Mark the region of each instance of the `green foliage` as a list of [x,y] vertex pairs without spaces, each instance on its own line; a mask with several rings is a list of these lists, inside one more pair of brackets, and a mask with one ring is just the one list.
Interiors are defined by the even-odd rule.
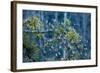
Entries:
[[62,34],[65,34],[67,31],[68,29],[70,31],[72,29],[71,25],[71,21],[68,19],[67,19],[64,21],[66,22],[61,25],[59,24],[60,25],[56,27],[55,31],[55,35],[58,36]]
[[66,38],[67,39],[73,43],[79,43],[80,41],[80,37],[79,33],[77,33],[75,29],[72,27],[71,26],[71,21],[68,19],[67,18],[64,25],[67,29],[68,30],[64,32],[66,32],[65,36]]
[[[64,35],[69,42],[68,43],[66,48],[68,48],[70,49],[66,51],[69,52],[68,55],[67,57],[66,55],[66,59],[69,60],[78,60],[80,57],[80,53],[82,52],[78,52],[78,49],[82,51],[83,49],[83,48],[82,44],[79,44],[81,40],[80,35],[71,25],[71,21],[68,19],[67,18],[64,24],[64,27],[68,30],[63,32],[65,32],[65,35]],[[75,50],[76,50],[76,51],[75,52]]]
[[[33,41],[31,41],[30,36],[30,34],[26,32],[24,32],[23,35],[24,36],[23,39],[23,48],[27,50],[28,55],[31,55],[32,59],[36,60],[34,61],[39,61],[39,57],[40,55],[39,54],[40,50],[37,44]],[[31,50],[31,51],[30,52],[30,50]]]
[[[32,49],[32,59],[36,61],[39,61],[40,59],[40,51],[39,47],[35,45]],[[33,42],[33,44],[34,44],[34,43]]]
[[66,19],[64,25],[67,26],[71,26],[71,22],[70,19]]
[[75,31],[68,31],[65,36],[66,36],[67,39],[73,43],[79,43],[80,41],[80,37],[79,33],[78,33]]
[[23,32],[23,44],[24,48],[32,48],[32,46],[30,46],[30,37],[28,33]]
[[24,35],[23,40],[23,44],[25,48],[37,48],[38,47],[34,41],[31,41],[31,38],[30,33],[26,32],[23,32],[23,37]]
[[35,16],[34,17],[30,17],[27,22],[28,23],[28,27],[30,27],[34,33],[35,30],[40,30],[41,26],[41,22],[39,17]]
[[43,38],[43,34],[42,33],[38,33],[34,35],[39,39],[42,39]]
[[64,33],[65,32],[63,27],[59,26],[55,29],[55,34],[54,34],[56,37],[59,36],[59,35]]
[[[36,16],[28,18],[27,25],[32,31],[34,35],[35,34],[35,35],[38,39],[42,39],[43,38],[43,34],[39,33],[40,31],[44,31],[44,28],[42,23],[39,17]],[[36,32],[37,33],[35,33],[35,32]]]

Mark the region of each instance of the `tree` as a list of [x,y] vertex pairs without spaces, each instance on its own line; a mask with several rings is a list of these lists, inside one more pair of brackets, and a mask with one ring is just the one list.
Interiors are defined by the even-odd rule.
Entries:
[[[76,29],[75,29],[71,26],[71,21],[69,19],[67,19],[65,25],[67,27],[67,32],[65,33],[65,36],[68,42],[68,44],[67,44],[67,49],[69,49],[69,50],[67,50],[69,54],[69,56],[65,59],[74,60],[74,59],[79,59],[81,55],[80,55],[82,52],[78,52],[83,50],[83,46],[82,46],[83,44],[81,43],[81,37],[80,34],[76,31]],[[81,43],[81,44],[80,43]],[[79,46],[80,45],[80,46]]]
[[39,61],[40,60],[39,56],[40,58],[40,48],[38,44],[34,41],[33,41],[32,37],[35,36],[40,42],[40,47],[41,45],[41,40],[43,36],[39,31],[43,30],[42,29],[42,24],[39,18],[40,17],[33,16],[35,17],[32,17],[28,18],[26,22],[25,23],[24,25],[23,23],[24,26],[29,28],[30,31],[23,31],[23,41],[24,49],[28,50],[27,51],[27,53],[26,53],[28,57],[35,61]]

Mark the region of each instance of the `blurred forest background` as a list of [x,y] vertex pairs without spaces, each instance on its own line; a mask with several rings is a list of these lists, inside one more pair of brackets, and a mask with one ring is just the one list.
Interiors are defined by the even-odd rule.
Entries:
[[73,60],[80,60],[91,59],[91,15],[90,13],[86,13],[70,12],[65,12],[51,11],[47,11],[29,10],[23,10],[23,62],[34,62],[51,61],[56,61]]

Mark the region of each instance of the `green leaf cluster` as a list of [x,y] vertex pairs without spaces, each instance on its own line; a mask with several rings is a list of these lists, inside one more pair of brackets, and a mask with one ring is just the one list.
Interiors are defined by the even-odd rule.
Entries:
[[39,17],[35,16],[31,17],[30,17],[27,22],[28,23],[28,27],[30,27],[33,32],[37,30],[40,30],[41,26],[41,22]]
[[[31,57],[31,58],[36,61],[39,61],[39,56],[40,56],[39,52],[40,52],[39,46],[33,41],[30,39],[30,34],[26,32],[24,32],[23,35],[24,36],[23,39],[23,45],[24,49],[28,50],[27,51],[27,54],[32,56]],[[30,50],[31,50],[31,51],[30,52]]]
[[73,43],[79,43],[80,41],[80,37],[79,33],[78,33],[75,31],[68,31],[65,36],[66,36],[67,39]]

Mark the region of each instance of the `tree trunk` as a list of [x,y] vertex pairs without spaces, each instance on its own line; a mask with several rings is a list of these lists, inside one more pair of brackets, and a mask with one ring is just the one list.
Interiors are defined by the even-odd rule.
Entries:
[[[63,52],[63,58],[65,61],[66,55],[66,49],[64,47]],[[64,14],[64,23],[66,23],[67,15],[66,11]]]

